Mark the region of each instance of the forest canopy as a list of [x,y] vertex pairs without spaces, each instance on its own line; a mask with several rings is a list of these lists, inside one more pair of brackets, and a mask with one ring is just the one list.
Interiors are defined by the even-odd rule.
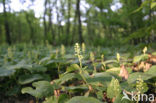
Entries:
[[77,42],[81,43],[85,42],[86,44],[93,45],[112,45],[133,44],[135,45],[141,43],[148,44],[153,43],[156,38],[156,11],[155,13],[156,8],[156,4],[154,0],[44,0],[42,16],[36,18],[34,9],[29,8],[35,6],[34,2],[37,0],[19,0],[22,6],[29,1],[30,3],[26,9],[22,9],[18,11],[12,10],[11,4],[14,0],[0,0],[0,8],[2,12],[0,12],[0,42],[1,44],[5,43],[9,44],[24,43],[31,42],[34,44],[49,42],[50,44],[57,45],[63,44],[66,45],[71,45]]

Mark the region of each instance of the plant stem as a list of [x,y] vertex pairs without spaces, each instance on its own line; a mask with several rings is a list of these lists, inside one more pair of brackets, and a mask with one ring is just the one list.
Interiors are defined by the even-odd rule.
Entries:
[[37,97],[36,99],[36,103],[39,103],[39,99]]

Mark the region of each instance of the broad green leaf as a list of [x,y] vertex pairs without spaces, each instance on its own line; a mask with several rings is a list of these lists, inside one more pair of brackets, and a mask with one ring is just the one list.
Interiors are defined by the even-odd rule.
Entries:
[[24,61],[23,61],[19,62],[19,63],[15,65],[7,66],[8,69],[16,69],[14,70],[19,69],[26,69],[30,71],[31,72],[46,72],[47,70],[47,68],[41,65],[35,64],[26,64],[26,62]]
[[67,102],[65,103],[103,103],[101,102],[95,98],[91,97],[77,96],[75,97],[74,97]]
[[155,74],[156,70],[156,66],[155,65],[153,66],[147,71],[143,73],[144,72],[138,72],[130,74],[128,79],[128,83],[134,83],[137,79],[137,77],[138,79],[140,75],[142,79],[145,80],[152,79],[150,78],[156,77],[156,72]]
[[[48,78],[48,75],[32,74],[28,74],[30,75],[23,75],[19,77],[18,82],[22,85],[32,83],[34,81],[43,79],[46,80],[50,78],[49,76]],[[45,79],[45,77],[46,77],[46,78]]]
[[45,97],[50,96],[53,94],[53,90],[54,90],[52,85],[47,81],[37,81],[39,82],[35,82],[31,85],[34,85],[32,86],[36,88],[34,90],[32,87],[28,87],[22,88],[22,91],[20,91],[24,94],[27,93],[37,98],[41,98]]
[[52,96],[44,99],[46,100],[42,103],[65,103],[68,99],[68,95],[66,94],[62,94],[57,98],[56,96]]
[[69,98],[67,94],[62,94],[59,96],[58,103],[66,103],[64,102],[68,101]]
[[47,68],[41,65],[35,64],[33,64],[31,68],[28,68],[29,71],[34,72],[46,72],[47,70]]
[[85,84],[84,86],[73,86],[63,87],[61,88],[65,91],[76,90],[88,90],[88,88]]
[[156,52],[154,52],[151,54],[156,56]]
[[18,69],[27,69],[32,67],[32,65],[22,64],[17,64],[15,65],[7,66],[8,69],[15,69],[13,70]]
[[32,65],[30,64],[26,64],[26,62],[27,61],[23,60],[22,61],[15,65],[11,65],[6,67],[9,69],[27,69],[32,67]]
[[60,79],[56,80],[57,83],[62,84],[66,82],[75,78],[79,78],[80,76],[78,74],[72,73],[67,73],[63,75],[62,75]]
[[144,73],[149,74],[150,74],[154,76],[156,76],[156,65],[153,65],[149,70]]
[[120,84],[120,85],[123,90],[130,91],[136,91],[136,88],[133,87],[133,84],[128,84],[128,82],[126,81],[121,83]]
[[111,82],[108,87],[107,90],[107,96],[110,98],[117,97],[121,92],[121,88],[118,80],[114,78],[111,80]]
[[46,72],[47,70],[48,69],[44,67],[44,66],[36,64],[30,64],[18,63],[18,64],[10,66],[9,66],[6,68],[13,69],[25,69],[30,71],[31,72]]
[[58,100],[58,98],[54,96],[52,96],[44,99],[46,100],[42,103],[59,103]]
[[155,6],[156,8],[156,2],[152,2],[151,4],[151,8],[152,10]]
[[135,56],[133,59],[133,63],[137,63],[143,60],[147,60],[148,59],[148,55],[146,53],[145,55],[143,54],[139,56]]
[[64,58],[69,59],[75,57],[71,54],[68,54],[64,55]]
[[15,70],[13,69],[9,69],[1,67],[0,68],[0,77],[9,76],[13,75],[15,72]]
[[79,65],[77,64],[72,64],[71,66],[67,67],[66,73],[67,72],[72,72],[80,69]]
[[135,83],[137,79],[141,76],[142,79],[145,80],[151,79],[153,76],[151,74],[140,72],[136,72],[131,74],[130,74],[128,78],[128,82],[129,84],[134,83]]
[[106,70],[106,72],[118,74],[120,73],[120,68],[116,68],[118,67],[114,68],[113,68]]
[[66,60],[58,59],[55,59],[48,61],[46,65],[49,65],[54,63],[58,63],[65,64],[66,62]]
[[43,64],[43,65],[47,63],[50,59],[50,57],[46,57],[42,58],[39,62],[39,64]]
[[88,77],[87,80],[88,83],[95,83],[99,82],[105,85],[108,85],[112,79],[112,77],[118,78],[119,80],[119,77],[114,73],[115,74],[107,72],[102,72],[100,73],[95,73],[92,77]]
[[104,62],[105,64],[114,63],[118,63],[118,61],[116,60],[108,60]]

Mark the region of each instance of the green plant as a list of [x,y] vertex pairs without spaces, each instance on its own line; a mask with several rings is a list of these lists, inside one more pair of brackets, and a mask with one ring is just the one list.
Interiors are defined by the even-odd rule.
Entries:
[[[51,49],[50,43],[49,46],[41,46],[23,45],[12,47],[8,47],[4,48],[0,47],[1,52],[0,55],[0,90],[3,90],[0,93],[1,97],[13,98],[22,96],[25,98],[29,98],[31,94],[38,102],[41,101],[44,103],[62,103],[66,102],[68,103],[73,102],[77,102],[81,103],[86,102],[93,102],[93,101],[98,103],[103,102],[109,102],[118,103],[122,102],[131,103],[131,101],[124,99],[121,101],[123,96],[122,91],[126,91],[127,94],[133,91],[138,95],[142,93],[153,93],[153,87],[155,87],[156,67],[154,60],[155,60],[155,51],[149,55],[146,51],[142,54],[140,49],[136,57],[135,53],[128,55],[129,49],[125,48],[117,51],[121,53],[117,53],[115,56],[116,50],[113,48],[106,48],[98,47],[100,48],[99,52],[96,48],[89,48],[84,46],[80,47],[80,46],[77,42],[74,47],[75,53],[71,54],[74,52],[72,48],[62,46],[59,50],[56,46]],[[141,62],[148,63],[152,65],[145,71],[134,71],[133,69],[138,66]],[[124,80],[121,76],[120,72],[122,66],[127,72],[128,76]],[[136,52],[134,48],[131,52]],[[94,67],[96,67],[97,72],[96,73]],[[0,97],[0,102],[2,101]],[[151,51],[149,47],[149,51]]]
[[136,87],[137,93],[136,97],[137,95],[137,103],[139,103],[139,100],[138,102],[139,98],[138,100],[139,96],[143,93],[145,93],[148,89],[148,87],[146,83],[142,80],[141,76],[140,75],[136,82]]
[[93,65],[94,69],[94,73],[98,72],[97,71],[96,69],[95,60],[94,53],[92,52],[90,52],[90,59]]

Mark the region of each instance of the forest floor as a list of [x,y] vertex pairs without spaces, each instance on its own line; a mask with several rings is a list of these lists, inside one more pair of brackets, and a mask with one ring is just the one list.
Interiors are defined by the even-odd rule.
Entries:
[[[39,102],[48,103],[82,103],[86,101],[90,103],[99,103],[103,102],[114,103],[119,103],[124,95],[123,92],[125,92],[130,98],[131,96],[130,92],[138,93],[155,94],[156,92],[156,88],[155,84],[156,80],[156,50],[149,47],[145,47],[131,46],[119,48],[109,47],[110,48],[96,47],[98,48],[93,47],[87,48],[84,43],[81,45],[77,44],[73,47],[67,47],[63,46],[57,47],[53,47],[50,45],[43,46],[45,45],[34,46],[30,45],[19,45],[7,47],[2,45],[0,48],[0,96],[1,94],[0,102],[3,103],[41,103]],[[125,99],[123,100],[127,103],[138,102],[136,101],[129,101]],[[150,100],[147,101],[152,103]],[[145,100],[142,102],[147,102]]]

